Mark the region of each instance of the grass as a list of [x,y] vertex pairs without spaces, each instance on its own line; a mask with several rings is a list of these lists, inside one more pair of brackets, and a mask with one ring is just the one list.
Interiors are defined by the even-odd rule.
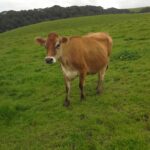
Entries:
[[133,52],[128,50],[127,52],[127,50],[123,50],[123,51],[118,52],[114,57],[115,60],[120,59],[118,60],[127,61],[136,60],[140,58],[139,54],[137,52],[133,51]]
[[[107,15],[75,18],[45,22],[21,28],[0,34],[0,149],[5,150],[39,150],[104,150],[150,150],[150,82],[149,78],[150,70],[150,25],[150,14],[129,14],[127,15]],[[97,79],[96,75],[87,77],[85,89],[86,91],[86,101],[80,103],[79,98],[78,79],[72,83],[71,100],[71,107],[67,109],[63,107],[63,101],[65,96],[64,83],[63,78],[59,64],[49,66],[44,63],[45,49],[35,44],[34,39],[37,36],[46,36],[51,31],[55,31],[62,35],[82,35],[89,32],[96,32],[100,31],[109,32],[114,41],[114,45],[109,68],[106,74],[104,86],[105,86],[104,93],[100,96],[96,95],[95,89]]]

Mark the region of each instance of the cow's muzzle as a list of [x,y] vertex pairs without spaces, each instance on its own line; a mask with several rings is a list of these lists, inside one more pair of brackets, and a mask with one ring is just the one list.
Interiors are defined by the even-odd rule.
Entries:
[[47,64],[51,64],[56,62],[56,59],[53,57],[46,57],[45,60]]

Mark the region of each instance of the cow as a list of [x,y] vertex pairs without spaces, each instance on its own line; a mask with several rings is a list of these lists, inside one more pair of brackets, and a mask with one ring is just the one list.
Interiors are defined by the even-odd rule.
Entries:
[[45,58],[46,63],[51,64],[56,62],[56,61],[60,62],[61,68],[64,76],[66,91],[66,97],[64,102],[64,106],[69,106],[70,104],[70,99],[71,81],[77,77],[78,76],[79,77],[80,99],[84,100],[85,96],[84,89],[85,76],[92,74],[98,74],[98,81],[96,90],[99,95],[102,91],[102,84],[104,79],[105,73],[108,67],[110,54],[111,54],[112,44],[112,38],[106,33],[99,32],[95,33],[91,33],[81,36],[69,36],[71,37],[59,36],[57,33],[53,32],[47,35],[49,36],[45,39],[41,37],[36,37],[36,42],[45,47],[47,51],[47,55]]

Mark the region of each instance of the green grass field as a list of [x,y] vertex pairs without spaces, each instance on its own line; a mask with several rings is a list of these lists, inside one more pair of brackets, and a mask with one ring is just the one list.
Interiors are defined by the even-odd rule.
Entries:
[[[150,14],[130,14],[128,15],[107,15],[77,18],[45,22],[21,28],[0,34],[0,150],[150,150]],[[113,38],[114,44],[109,68],[106,75],[104,86],[104,91],[102,95],[96,95],[95,86],[96,88],[97,75],[89,76],[86,79],[85,91],[86,93],[86,101],[80,102],[78,83],[78,78],[72,83],[71,102],[71,107],[67,108],[63,107],[63,103],[65,95],[65,91],[63,77],[59,64],[49,65],[45,64],[44,59],[46,52],[43,48],[35,44],[34,39],[37,36],[44,36],[53,31],[57,32],[61,35],[82,35],[91,32],[97,32],[101,31],[108,32]]]

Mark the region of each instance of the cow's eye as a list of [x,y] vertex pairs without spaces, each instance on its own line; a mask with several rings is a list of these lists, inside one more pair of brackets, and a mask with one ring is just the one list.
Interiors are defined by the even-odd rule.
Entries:
[[55,45],[55,49],[58,49],[60,46],[60,42],[57,42]]

